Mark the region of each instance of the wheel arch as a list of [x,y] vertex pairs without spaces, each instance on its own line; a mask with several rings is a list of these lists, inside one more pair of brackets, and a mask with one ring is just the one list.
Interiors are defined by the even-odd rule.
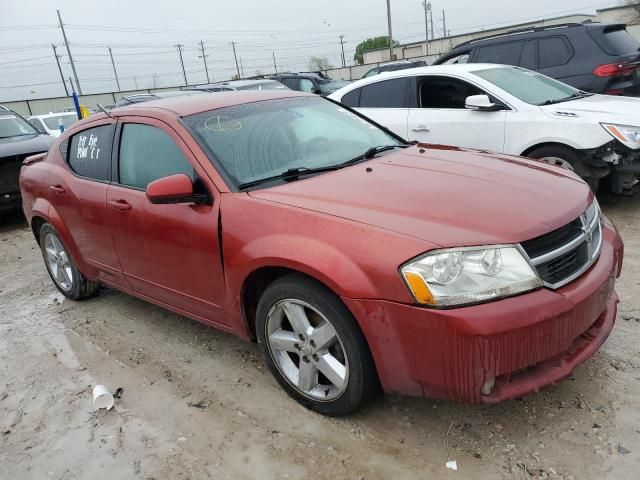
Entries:
[[547,142],[543,142],[535,144],[529,147],[520,154],[521,156],[526,157],[534,151],[540,148],[547,147],[556,147],[567,148],[577,153],[580,151],[577,148],[565,143],[548,141]]

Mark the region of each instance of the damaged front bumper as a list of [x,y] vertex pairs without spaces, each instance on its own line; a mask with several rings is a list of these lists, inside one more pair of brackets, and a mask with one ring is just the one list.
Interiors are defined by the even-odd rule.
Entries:
[[610,189],[611,193],[627,195],[636,193],[640,188],[640,151],[631,149],[614,140],[598,148],[583,151],[584,157],[584,162],[588,169],[592,172],[594,177],[599,178],[610,176]]

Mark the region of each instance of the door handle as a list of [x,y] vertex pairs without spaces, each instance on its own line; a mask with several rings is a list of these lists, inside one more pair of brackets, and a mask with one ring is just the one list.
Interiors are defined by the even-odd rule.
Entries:
[[126,211],[131,210],[132,206],[127,202],[124,200],[110,200],[109,203],[111,207],[121,211]]
[[57,194],[60,195],[65,193],[66,191],[62,186],[58,185],[50,185],[49,188]]
[[419,125],[412,129],[413,132],[430,132],[430,129],[424,125]]

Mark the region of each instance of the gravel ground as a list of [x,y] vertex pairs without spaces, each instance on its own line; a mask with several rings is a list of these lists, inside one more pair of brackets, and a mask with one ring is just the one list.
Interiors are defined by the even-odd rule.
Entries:
[[[609,201],[603,208],[620,229],[626,245],[626,264],[617,288],[622,301],[615,329],[601,351],[576,371],[572,379],[527,398],[499,405],[470,407],[425,399],[380,397],[363,411],[349,418],[328,419],[304,410],[286,396],[267,371],[256,346],[112,290],[104,288],[96,298],[77,303],[66,300],[56,291],[47,275],[39,251],[25,223],[18,217],[0,219],[0,477],[20,479],[82,479],[111,477],[121,479],[251,479],[255,478],[376,479],[640,479],[640,288],[640,196]],[[91,388],[99,383],[123,388],[123,396],[112,411],[91,412]],[[448,460],[457,461],[457,472],[444,467]]]

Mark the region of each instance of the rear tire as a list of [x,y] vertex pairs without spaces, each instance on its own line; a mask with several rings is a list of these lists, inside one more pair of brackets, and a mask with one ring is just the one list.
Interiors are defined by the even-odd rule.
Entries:
[[80,300],[94,295],[99,290],[99,283],[86,279],[78,269],[68,252],[67,248],[55,230],[49,223],[44,223],[40,229],[39,236],[42,255],[48,272],[56,288],[65,296],[73,300]]
[[593,176],[591,170],[584,163],[577,152],[571,148],[559,145],[548,145],[536,149],[528,154],[528,157],[542,161],[542,162],[569,169],[573,171],[583,179],[589,186],[594,193],[597,192],[599,185],[599,178]]
[[327,416],[341,416],[352,412],[374,396],[379,384],[376,370],[367,343],[354,318],[338,297],[318,282],[298,274],[291,274],[280,278],[267,287],[259,301],[256,314],[256,331],[258,342],[271,372],[282,387],[290,396],[307,408]]

